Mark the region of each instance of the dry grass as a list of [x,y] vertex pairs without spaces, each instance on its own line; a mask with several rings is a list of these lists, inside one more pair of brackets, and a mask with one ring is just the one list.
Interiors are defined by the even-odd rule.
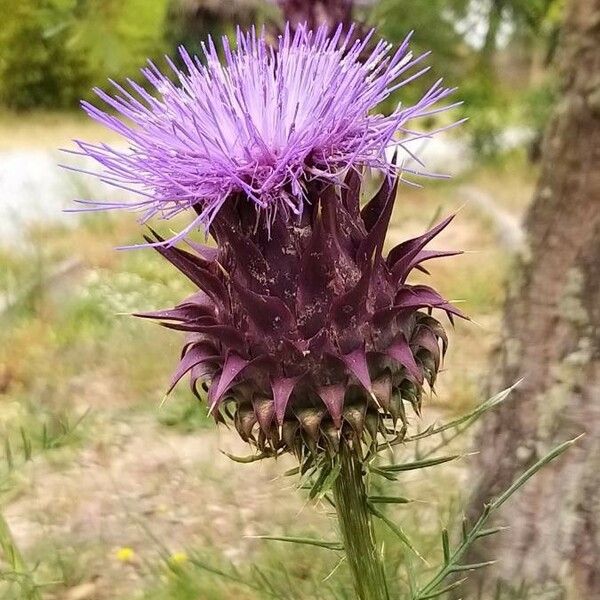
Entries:
[[43,149],[69,145],[71,139],[84,139],[90,141],[113,141],[119,137],[99,125],[86,116],[83,111],[70,113],[58,112],[44,112],[18,113],[2,110],[0,114],[0,151],[20,149]]

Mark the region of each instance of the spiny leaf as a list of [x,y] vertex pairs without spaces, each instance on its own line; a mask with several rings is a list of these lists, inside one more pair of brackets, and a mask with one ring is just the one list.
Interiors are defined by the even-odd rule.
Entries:
[[249,536],[255,539],[259,539],[292,543],[315,546],[330,550],[339,551],[343,551],[343,545],[338,542],[329,541],[310,538],[263,535],[256,536]]
[[536,473],[547,464],[562,454],[585,435],[583,433],[575,438],[562,443],[551,451],[527,470],[500,496],[491,503],[490,510],[496,510],[511,496],[521,487]]
[[407,471],[430,467],[430,466],[434,466],[455,460],[461,457],[461,455],[452,455],[448,456],[430,459],[426,459],[395,465],[387,465],[378,467],[381,471],[394,473]]
[[447,423],[437,426],[430,426],[424,431],[409,437],[405,438],[405,442],[413,441],[441,433],[450,429],[456,428],[462,424],[470,425],[487,412],[497,406],[504,401],[517,386],[521,383],[522,378],[514,384],[498,393],[479,405],[474,410]]
[[[490,504],[486,505],[479,519],[469,532],[467,528],[466,520],[462,520],[463,540],[459,547],[455,550],[438,570],[434,577],[423,587],[417,592],[412,594],[412,600],[425,600],[435,597],[439,591],[439,587],[450,574],[483,568],[495,562],[491,561],[466,565],[461,565],[457,562],[462,558],[473,542],[479,538],[498,532],[503,528],[484,529],[487,522],[492,512],[496,510],[537,472],[544,466],[559,456],[583,436],[578,437],[563,443],[552,450],[521,475],[509,488]],[[444,553],[446,557],[446,549]]]

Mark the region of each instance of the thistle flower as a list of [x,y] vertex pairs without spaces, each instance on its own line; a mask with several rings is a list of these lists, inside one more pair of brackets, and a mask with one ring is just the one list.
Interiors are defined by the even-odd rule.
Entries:
[[288,27],[275,50],[256,32],[238,33],[235,51],[224,38],[225,65],[221,64],[216,48],[210,39],[204,48],[205,64],[180,49],[188,73],[181,72],[168,60],[178,81],[178,86],[152,64],[142,71],[149,83],[157,89],[158,98],[130,80],[131,92],[113,82],[117,92],[114,97],[97,88],[95,92],[119,117],[85,102],[82,107],[91,117],[123,136],[130,143],[127,150],[78,141],[79,153],[94,158],[104,169],[96,174],[108,183],[140,193],[140,201],[117,203],[91,202],[91,208],[132,208],[143,212],[142,222],[156,215],[168,218],[193,207],[199,214],[175,240],[201,225],[208,227],[227,200],[239,193],[262,210],[270,224],[280,212],[283,218],[299,218],[310,200],[306,186],[313,180],[340,184],[349,168],[374,167],[391,172],[392,167],[385,159],[385,148],[398,143],[397,134],[405,134],[402,143],[427,135],[405,129],[406,122],[438,112],[432,106],[453,92],[437,81],[415,106],[399,107],[389,115],[371,114],[372,109],[394,92],[428,70],[427,66],[403,79],[427,54],[414,58],[408,49],[409,37],[394,54],[391,45],[382,40],[375,45],[366,60],[358,60],[373,34],[355,42],[353,28],[343,35],[341,26],[330,37],[325,25],[314,32],[300,26],[293,35]]
[[[433,387],[447,344],[446,332],[433,314],[434,308],[452,318],[463,315],[431,287],[407,281],[414,268],[424,271],[423,262],[457,253],[426,250],[427,244],[451,222],[451,216],[422,235],[398,244],[383,257],[383,248],[400,179],[396,152],[387,160],[391,145],[400,152],[408,139],[422,136],[407,128],[407,121],[443,110],[432,106],[451,92],[436,83],[417,104],[385,116],[371,112],[389,93],[418,76],[400,77],[420,60],[410,57],[407,40],[394,55],[383,41],[364,59],[369,40],[353,42],[352,29],[343,38],[341,26],[330,39],[325,26],[314,33],[301,27],[292,35],[287,28],[275,52],[261,36],[238,33],[237,51],[224,44],[225,65],[220,65],[214,45],[209,42],[205,65],[181,51],[189,72],[177,73],[178,87],[151,65],[144,73],[160,94],[157,99],[133,82],[138,98],[118,86],[120,96],[99,95],[127,121],[85,104],[88,114],[124,135],[131,143],[127,151],[80,143],[81,151],[101,162],[105,181],[141,192],[143,199],[132,207],[143,210],[145,219],[159,213],[166,218],[190,208],[197,214],[185,231],[202,224],[216,242],[216,249],[189,241],[186,250],[154,233],[145,240],[197,286],[198,291],[175,308],[141,315],[188,334],[170,389],[188,373],[195,395],[203,385],[210,410],[218,421],[232,421],[241,437],[263,451],[250,460],[291,450],[300,458],[302,481],[310,487],[309,499],[328,497],[338,516],[340,541],[268,536],[264,537],[343,551],[359,600],[390,600],[390,588],[372,521],[377,517],[401,539],[404,551],[420,555],[406,534],[374,505],[400,501],[399,497],[370,495],[368,474],[393,479],[400,471],[442,464],[457,456],[435,457],[403,464],[374,465],[372,460],[379,441],[405,442],[407,406],[419,413],[425,383]],[[489,564],[461,564],[472,542],[500,530],[489,528],[488,518],[537,471],[573,444],[573,440],[563,443],[533,465],[489,505],[469,531],[465,522],[460,546],[450,551],[448,530],[442,531],[443,562],[423,586],[407,561],[412,598],[434,598],[461,583],[445,584],[448,577]],[[411,437],[443,436],[436,450],[447,444],[443,433],[453,428],[458,433],[508,396],[509,388],[464,416]],[[383,170],[383,185],[361,209],[366,167]],[[121,548],[116,557],[128,563],[135,558],[131,549]],[[169,567],[177,567],[174,554]]]
[[[217,420],[232,420],[242,438],[267,453],[314,451],[335,452],[341,438],[375,442],[379,434],[397,436],[396,423],[406,424],[405,403],[419,411],[425,381],[433,386],[447,342],[443,328],[430,312],[436,307],[451,317],[461,313],[429,286],[407,284],[408,274],[430,259],[455,253],[429,251],[424,248],[451,220],[447,219],[423,235],[397,245],[384,259],[382,252],[400,178],[393,173],[397,163],[386,160],[388,146],[424,135],[405,128],[408,121],[440,110],[431,106],[452,92],[437,82],[414,107],[399,108],[388,116],[371,113],[378,103],[426,69],[402,80],[401,76],[423,58],[412,59],[406,40],[394,54],[387,43],[379,42],[365,62],[357,60],[370,39],[348,45],[353,33],[326,36],[326,27],[313,32],[302,28],[292,35],[287,29],[276,52],[254,33],[239,33],[235,52],[224,42],[225,65],[220,64],[214,44],[208,43],[205,66],[182,51],[189,73],[178,73],[179,88],[152,66],[144,74],[162,95],[156,99],[132,82],[140,100],[119,87],[121,95],[114,98],[98,90],[98,95],[129,120],[130,125],[85,103],[87,113],[125,136],[131,143],[129,151],[79,143],[83,151],[104,165],[109,182],[143,191],[143,199],[133,207],[143,209],[146,218],[159,213],[167,218],[191,207],[197,214],[185,231],[202,223],[218,243],[215,249],[189,242],[186,250],[155,235],[145,239],[198,287],[198,292],[173,309],[141,315],[188,334],[171,388],[188,373],[193,390],[200,398],[199,385],[206,386],[210,411]],[[377,168],[384,172],[382,187],[361,211],[360,200],[365,166]]]

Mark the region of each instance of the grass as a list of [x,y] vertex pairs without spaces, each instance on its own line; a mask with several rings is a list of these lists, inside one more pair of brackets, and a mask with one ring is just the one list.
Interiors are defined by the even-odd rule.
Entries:
[[57,147],[69,143],[73,138],[102,141],[111,141],[117,139],[116,134],[111,134],[86,116],[83,111],[75,112],[60,112],[38,111],[17,113],[0,108],[0,150],[29,149],[44,149]]
[[[82,219],[77,227],[51,226],[31,227],[19,247],[0,247],[0,298],[5,299],[0,317],[0,447],[4,447],[0,476],[3,483],[0,505],[10,529],[11,540],[37,583],[44,599],[174,599],[351,598],[345,567],[331,551],[253,539],[258,534],[322,536],[321,531],[332,532],[327,507],[306,506],[292,479],[280,477],[291,461],[237,465],[219,453],[220,447],[241,455],[248,452],[227,430],[216,430],[183,384],[161,409],[160,403],[179,350],[180,335],[120,313],[166,307],[192,290],[158,255],[149,251],[114,251],[115,246],[139,241],[139,228],[131,215],[95,215]],[[478,324],[457,323],[437,394],[425,406],[425,420],[461,412],[480,400],[486,377],[488,353],[499,332],[504,280],[511,261],[508,253],[498,246],[492,221],[475,206],[466,205],[436,246],[477,251],[432,265],[432,280],[447,297],[464,300],[463,308]],[[460,186],[474,185],[492,195],[501,207],[518,217],[529,198],[534,175],[518,154],[480,168],[450,183],[429,184],[422,190],[403,189],[395,214],[389,243],[423,231],[438,211],[444,214],[461,207]],[[377,491],[426,498],[428,502],[387,509],[432,561],[440,554],[436,532],[460,513],[464,463],[438,468],[432,476],[409,475],[399,484],[381,484]],[[22,120],[10,144],[28,146],[34,137],[40,145],[78,135],[89,138],[94,132],[83,131],[79,117],[44,115]],[[389,531],[381,531],[390,565],[405,561],[403,548]],[[16,582],[0,586],[0,598],[19,598],[23,588]],[[6,143],[10,115],[0,115],[0,147]],[[406,585],[401,568],[391,567],[398,586]]]

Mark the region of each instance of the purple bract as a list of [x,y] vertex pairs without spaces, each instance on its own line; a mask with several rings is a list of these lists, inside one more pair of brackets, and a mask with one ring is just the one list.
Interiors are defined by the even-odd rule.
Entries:
[[[276,217],[269,232],[260,222],[259,209],[241,197],[231,199],[212,222],[211,231],[217,242],[217,250],[190,242],[190,250],[158,244],[156,249],[199,288],[198,292],[173,309],[138,315],[159,320],[166,326],[189,334],[171,387],[189,372],[194,393],[201,382],[207,387],[209,408],[217,420],[231,418],[243,439],[266,451],[290,450],[300,454],[305,444],[320,451],[335,450],[341,436],[374,440],[394,429],[397,419],[406,424],[404,402],[419,412],[424,381],[433,386],[447,342],[443,326],[430,314],[433,309],[443,310],[450,318],[463,315],[428,285],[411,285],[406,278],[425,261],[458,253],[426,250],[425,246],[451,221],[450,217],[423,235],[395,246],[384,259],[382,252],[397,189],[389,178],[365,207],[360,209],[361,176],[353,169],[340,189],[332,184],[312,183],[308,190],[311,201],[298,223]],[[146,238],[149,243],[162,242],[161,237]]]

